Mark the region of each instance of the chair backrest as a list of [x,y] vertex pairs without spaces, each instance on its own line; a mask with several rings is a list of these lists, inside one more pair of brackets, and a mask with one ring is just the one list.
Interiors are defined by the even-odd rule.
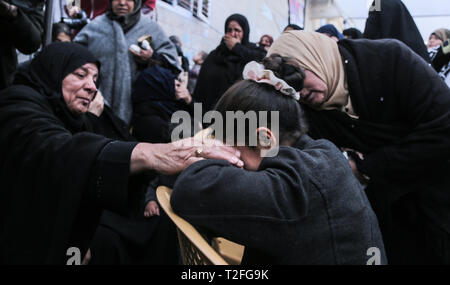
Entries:
[[193,226],[173,212],[170,203],[170,198],[172,190],[166,187],[160,186],[157,190],[157,198],[160,204],[163,209],[174,223],[176,225],[183,262],[184,265],[229,265],[224,259],[204,238]]

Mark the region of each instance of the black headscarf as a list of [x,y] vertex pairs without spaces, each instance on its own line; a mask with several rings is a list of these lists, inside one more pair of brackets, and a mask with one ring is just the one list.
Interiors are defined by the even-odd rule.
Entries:
[[84,126],[84,116],[70,112],[64,99],[62,93],[62,83],[65,77],[80,67],[87,63],[94,63],[100,70],[100,63],[91,53],[87,48],[79,44],[63,42],[65,43],[53,43],[45,47],[31,62],[29,66],[21,71],[16,77],[14,84],[20,84],[30,86],[44,96],[46,96],[57,116],[65,123],[67,127],[73,131],[78,131]]
[[240,25],[243,30],[243,37],[241,43],[241,44],[246,45],[249,43],[249,39],[250,29],[248,21],[246,17],[240,14],[234,14],[230,16],[229,16],[226,21],[225,24],[224,33],[227,33],[227,29],[229,24],[231,21],[235,21]]
[[246,64],[251,61],[260,61],[265,57],[266,51],[262,48],[258,47],[253,43],[249,43],[249,38],[250,30],[248,21],[243,15],[237,14],[233,14],[226,19],[225,26],[225,33],[230,22],[235,21],[240,25],[243,31],[243,37],[240,44],[238,44],[230,51],[223,40],[217,48],[209,54],[202,66],[194,93],[194,99],[203,103],[203,111],[208,111],[212,109],[220,96],[239,79],[242,77],[242,72]]
[[141,0],[134,0],[134,11],[124,16],[118,16],[113,12],[112,7],[112,0],[110,0],[110,5],[106,13],[106,16],[110,19],[119,22],[123,29],[124,33],[127,33],[140,19],[141,14],[142,2]]
[[378,39],[391,38],[399,40],[406,44],[426,61],[430,61],[428,53],[422,37],[413,19],[405,5],[399,0],[379,0],[381,3],[381,11],[371,11],[367,20],[364,33],[364,37],[370,39]]
[[363,38],[363,34],[357,29],[355,28],[348,28],[343,31],[344,36],[347,36],[351,38],[352,39],[358,39]]

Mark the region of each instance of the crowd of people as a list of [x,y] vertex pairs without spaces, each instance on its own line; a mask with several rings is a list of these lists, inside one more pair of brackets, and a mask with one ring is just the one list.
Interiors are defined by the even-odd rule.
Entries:
[[[179,36],[168,36],[154,19],[155,1],[127,0],[82,1],[81,10],[55,9],[74,18],[87,17],[80,28],[65,21],[53,24],[52,43],[37,52],[43,41],[43,1],[0,1],[0,20],[2,24],[0,106],[0,178],[3,183],[0,193],[0,264],[66,264],[68,248],[79,248],[85,264],[174,265],[180,262],[176,228],[157,202],[155,191],[161,185],[173,188],[171,203],[174,211],[210,237],[223,237],[245,246],[242,264],[368,264],[368,249],[376,248],[380,254],[378,264],[450,264],[450,69],[449,30],[442,28],[432,32],[426,46],[413,19],[401,0],[383,1],[383,11],[370,11],[364,32],[352,28],[341,31],[330,23],[312,32],[293,24],[287,25],[278,38],[264,33],[257,44],[250,42],[250,23],[244,15],[234,13],[225,19],[223,34],[217,47],[210,52],[198,50],[191,67]],[[234,119],[232,129],[224,119],[207,126],[194,120],[195,104],[201,104],[203,113],[213,111],[225,118],[229,112],[256,113],[257,125],[245,123],[245,137],[236,136],[239,122]],[[184,139],[173,141],[172,132],[181,125],[171,119],[179,111],[189,114],[191,131]],[[16,49],[25,54],[37,53],[33,59],[17,66]],[[199,140],[194,130],[213,128],[211,136]],[[218,129],[225,131],[223,136],[213,132]]]

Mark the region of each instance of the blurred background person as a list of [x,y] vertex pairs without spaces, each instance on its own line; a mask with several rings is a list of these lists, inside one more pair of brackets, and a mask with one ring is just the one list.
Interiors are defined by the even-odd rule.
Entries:
[[316,30],[316,32],[322,33],[336,41],[338,41],[342,39],[344,39],[344,35],[338,31],[336,27],[335,26],[331,24],[326,24],[328,25],[325,25]]
[[236,81],[242,77],[242,71],[247,63],[254,60],[259,61],[263,59],[266,54],[266,51],[249,42],[250,29],[248,21],[245,16],[238,14],[233,14],[226,19],[224,29],[225,35],[217,48],[209,54],[202,66],[194,93],[194,99],[198,102],[202,102],[203,113],[211,110],[215,104],[228,88],[232,86]]
[[19,1],[21,5],[17,4],[12,4],[13,1],[7,0],[0,0],[0,34],[2,38],[0,45],[0,91],[11,85],[14,78],[14,74],[16,70],[18,62],[17,58],[16,49],[22,53],[28,55],[37,51],[41,45],[43,36],[44,22],[44,13],[43,11],[44,1]]
[[283,33],[284,31],[297,30],[302,30],[304,29],[299,26],[295,24],[289,24],[284,28]]
[[52,42],[71,42],[72,40],[72,34],[70,29],[69,26],[63,23],[54,23],[52,26]]
[[[100,16],[84,27],[73,41],[86,45],[91,52],[100,60],[102,67],[100,74],[100,84],[99,88],[104,96],[105,102],[113,111],[115,115],[122,119],[126,124],[130,125],[132,114],[132,102],[131,97],[132,87],[139,73],[155,62],[177,74],[181,72],[176,49],[159,25],[148,17],[141,17],[141,0],[128,1],[124,0],[110,0],[111,5],[106,14]],[[132,45],[137,45],[140,38],[147,35],[151,37],[150,47],[133,49]]]
[[348,39],[358,39],[363,38],[363,36],[362,32],[355,28],[347,28],[349,29],[345,29],[343,32],[344,37]]
[[450,50],[448,46],[450,45],[450,30],[442,28],[435,31],[430,35],[427,45],[429,54],[433,68],[438,72],[440,76],[446,83],[450,88]]
[[194,66],[190,69],[188,78],[188,89],[191,95],[192,94],[193,94],[197,83],[198,77],[200,73],[201,67],[208,55],[209,54],[204,51],[200,51],[193,57]]
[[263,35],[260,39],[258,46],[268,51],[274,40],[272,36],[265,34],[267,35]]

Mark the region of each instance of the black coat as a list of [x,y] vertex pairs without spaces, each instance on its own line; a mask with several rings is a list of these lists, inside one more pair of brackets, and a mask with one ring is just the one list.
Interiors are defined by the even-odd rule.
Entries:
[[[346,71],[350,95],[355,112],[359,115],[359,119],[353,119],[339,111],[316,111],[306,108],[310,124],[310,134],[315,138],[327,138],[340,147],[352,148],[363,153],[366,157],[358,166],[359,171],[369,176],[370,180],[367,190],[369,198],[380,222],[390,263],[414,263],[439,262],[434,258],[430,257],[424,240],[425,226],[436,226],[447,240],[450,232],[450,183],[449,179],[450,167],[450,90],[430,66],[409,48],[397,40],[344,40],[339,42],[339,48]],[[418,250],[411,251],[411,246]]]
[[5,1],[8,2],[12,2],[17,5],[16,2],[24,6],[18,8],[18,16],[14,20],[6,19],[0,19],[0,33],[2,36],[0,43],[0,91],[11,85],[17,64],[16,49],[25,54],[31,54],[40,48],[44,27],[44,14],[42,9],[43,1]]
[[340,151],[331,142],[324,140],[314,141],[305,135],[294,147],[281,147],[277,156],[263,159],[257,171],[248,171],[237,168],[224,161],[216,160],[206,160],[193,164],[182,173],[176,182],[171,199],[171,204],[175,212],[213,237],[224,237],[247,247],[242,263],[255,265],[270,264],[274,265],[303,264],[366,264],[370,257],[367,254],[369,248],[376,247],[381,251],[380,263],[386,262],[383,244],[376,217],[362,188],[352,173],[348,163]]
[[70,247],[78,247],[84,256],[99,220],[102,208],[126,214],[129,208],[129,177],[130,157],[136,143],[132,142],[117,142],[92,133],[80,132],[73,133],[67,129],[66,123],[61,119],[63,110],[51,105],[45,96],[26,86],[20,85],[8,88],[0,95],[0,124],[2,131],[0,135],[0,180],[2,180],[0,214],[0,264],[64,264],[70,258],[65,254]]
[[430,62],[426,46],[413,18],[406,7],[401,0],[376,0],[380,2],[380,11],[370,11],[366,24],[364,32],[364,37],[368,39],[383,39],[390,38],[400,40],[412,49],[426,61]]

